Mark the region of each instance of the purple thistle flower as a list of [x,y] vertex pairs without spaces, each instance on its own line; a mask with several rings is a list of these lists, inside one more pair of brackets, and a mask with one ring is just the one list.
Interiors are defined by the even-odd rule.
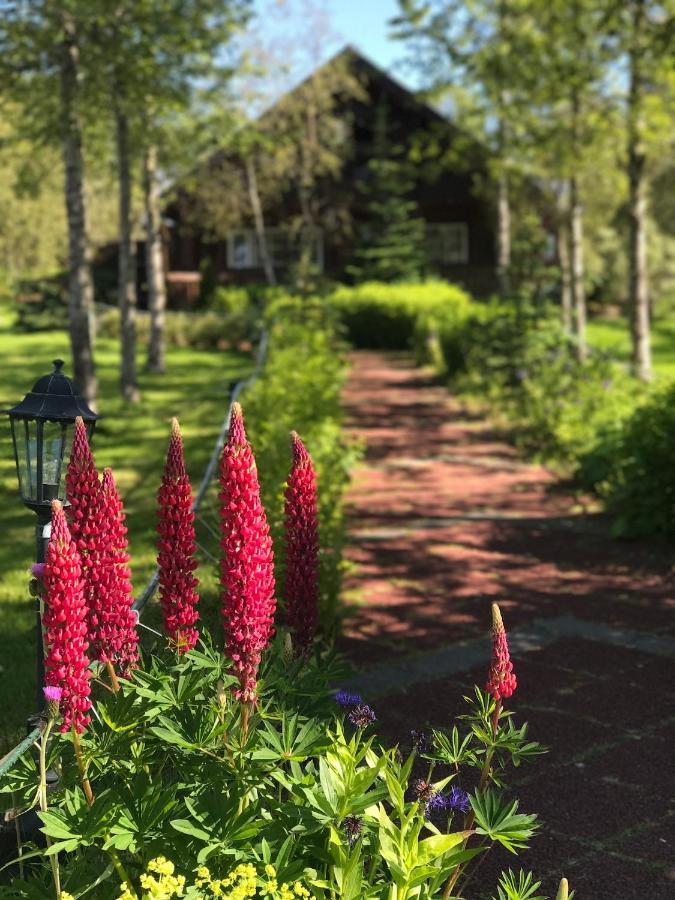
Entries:
[[42,579],[44,575],[45,569],[45,563],[34,563],[31,567],[30,571],[32,576],[37,579]]
[[425,803],[425,808],[424,812],[425,818],[430,818],[433,813],[436,812],[446,810],[450,808],[450,798],[444,794],[438,791],[433,791]]
[[62,687],[55,685],[53,686],[47,686],[43,687],[43,692],[47,705],[49,715],[51,719],[56,719],[60,711],[60,703],[63,693]]
[[376,716],[372,708],[365,704],[359,704],[351,709],[348,715],[349,721],[356,727],[362,729],[370,725],[376,721]]
[[449,807],[454,810],[460,811],[466,813],[470,806],[469,796],[466,791],[456,786],[452,786],[447,798]]
[[353,847],[362,832],[362,822],[360,818],[354,815],[348,815],[343,821],[343,828],[346,833],[350,847]]
[[60,702],[63,692],[61,687],[57,686],[47,686],[43,688],[43,693],[47,702],[49,703],[54,702]]
[[336,703],[343,707],[347,708],[357,706],[362,703],[362,699],[360,695],[340,688],[336,693],[334,698]]

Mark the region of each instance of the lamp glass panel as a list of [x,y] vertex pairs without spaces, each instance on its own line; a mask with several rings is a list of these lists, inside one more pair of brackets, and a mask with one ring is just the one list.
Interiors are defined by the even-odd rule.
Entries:
[[62,498],[63,464],[66,447],[67,433],[66,427],[60,423],[45,421],[43,425],[42,460],[42,500],[48,502],[54,499]]
[[34,420],[24,420],[24,438],[26,450],[27,472],[27,482],[26,489],[23,493],[26,498],[35,501],[37,500],[37,458],[38,452],[37,429],[37,422]]
[[23,497],[30,497],[30,485],[28,461],[28,446],[24,419],[11,419],[12,433],[15,451],[20,492]]

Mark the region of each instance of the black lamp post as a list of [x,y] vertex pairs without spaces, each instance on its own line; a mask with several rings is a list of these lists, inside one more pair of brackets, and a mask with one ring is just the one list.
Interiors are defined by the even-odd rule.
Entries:
[[[64,476],[73,436],[75,418],[79,416],[85,421],[90,439],[98,417],[87,405],[72,380],[62,373],[63,360],[56,359],[53,372],[40,378],[21,402],[6,412],[10,418],[21,500],[37,514],[36,535],[36,562],[44,563],[46,546],[50,535],[51,503],[55,498],[65,502]],[[41,613],[38,599],[37,614],[37,712],[43,710],[44,661]]]

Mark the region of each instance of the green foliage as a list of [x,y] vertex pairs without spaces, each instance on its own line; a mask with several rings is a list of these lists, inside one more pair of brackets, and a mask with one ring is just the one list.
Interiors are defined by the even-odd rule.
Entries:
[[428,281],[420,284],[387,284],[379,282],[369,282],[353,287],[340,287],[330,295],[329,301],[336,311],[350,341],[355,347],[396,350],[415,347],[422,358],[429,357],[429,337],[438,333],[450,342],[473,309],[471,298],[463,289],[443,281]]
[[638,407],[618,435],[610,435],[600,446],[608,459],[608,472],[600,488],[610,510],[615,513],[615,532],[622,535],[641,535],[658,533],[675,538],[675,473],[673,469],[672,455],[675,438],[675,384],[670,382],[653,390],[645,402]]
[[412,281],[419,278],[424,268],[425,258],[424,250],[425,230],[424,220],[417,217],[418,211],[416,201],[409,199],[414,185],[410,163],[403,157],[403,147],[391,145],[387,120],[387,108],[381,103],[377,110],[372,153],[368,161],[364,176],[356,185],[360,201],[356,208],[355,244],[352,264],[346,270],[355,281],[382,281],[389,282]]
[[[617,431],[635,407],[641,391],[616,363],[599,355],[592,355],[588,362],[581,364],[576,359],[575,346],[564,333],[555,313],[530,307],[496,304],[472,320],[462,338],[465,349],[459,384],[480,398],[486,398],[496,413],[516,424],[515,440],[529,452],[540,459],[561,462],[574,469],[579,459],[592,451],[601,435],[605,436]],[[587,482],[592,473],[588,468],[584,474]]]
[[[215,350],[227,347],[236,347],[253,339],[259,331],[259,313],[253,308],[249,306],[240,311],[221,311],[188,312],[170,311],[166,313],[165,337],[168,345],[178,347],[190,347],[201,350]],[[99,332],[102,336],[118,339],[120,330],[120,318],[118,309],[110,308],[98,316]],[[150,320],[147,314],[139,313],[136,322],[137,343],[144,345],[148,343],[150,331]]]
[[[340,661],[330,652],[316,648],[311,659],[292,661],[285,652],[282,634],[264,657],[259,680],[259,702],[245,725],[230,690],[237,680],[230,675],[227,661],[206,635],[195,649],[179,657],[169,648],[162,648],[114,694],[94,684],[96,715],[81,739],[84,763],[95,797],[89,808],[82,793],[71,735],[54,734],[46,763],[59,768],[60,781],[40,819],[52,845],[46,851],[24,846],[24,874],[3,890],[3,897],[43,900],[53,895],[48,859],[58,854],[62,889],[77,898],[85,894],[93,900],[129,899],[120,882],[158,897],[175,897],[181,876],[186,878],[188,898],[206,897],[229,885],[247,882],[247,891],[235,896],[311,896],[317,900],[436,899],[451,876],[460,894],[475,861],[499,842],[515,850],[525,846],[536,828],[535,817],[515,813],[516,801],[505,796],[499,746],[505,742],[518,754],[522,729],[492,726],[494,702],[479,690],[470,707],[468,733],[460,742],[470,741],[475,752],[456,766],[432,749],[423,763],[415,750],[389,749],[337,711],[330,686],[343,676]],[[23,809],[34,807],[39,765],[28,753],[1,782],[0,791]],[[470,768],[481,770],[491,788],[471,794],[473,814],[451,805],[430,814],[428,799],[473,778]],[[416,771],[422,764],[427,775],[422,788]],[[281,884],[294,886],[284,894]]]
[[248,431],[256,456],[262,493],[274,541],[278,584],[283,584],[284,553],[283,540],[283,492],[290,465],[290,431],[297,431],[311,455],[318,475],[319,506],[321,619],[325,630],[332,631],[336,625],[340,579],[345,566],[342,556],[345,534],[342,499],[351,469],[359,455],[358,447],[346,440],[342,428],[341,392],[347,372],[344,349],[337,336],[330,312],[318,299],[284,297],[269,305],[267,313],[270,323],[270,349],[263,376],[242,398]]

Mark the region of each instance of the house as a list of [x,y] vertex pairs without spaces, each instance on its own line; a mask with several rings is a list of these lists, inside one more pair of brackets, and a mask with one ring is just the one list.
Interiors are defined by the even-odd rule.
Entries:
[[[440,114],[353,48],[346,47],[262,116],[263,121],[274,116],[283,123],[291,102],[312,78],[332,73],[331,67],[343,66],[358,83],[358,91],[343,91],[331,100],[330,126],[340,132],[344,149],[333,167],[317,176],[312,188],[315,214],[311,232],[311,253],[315,269],[333,280],[348,280],[347,270],[352,257],[354,219],[358,217],[358,181],[363,178],[373,148],[376,110],[384,104],[392,142],[408,151],[414,146],[424,155],[424,163],[416,166],[411,198],[417,202],[418,214],[426,223],[427,274],[442,277],[464,286],[479,297],[496,291],[496,260],[492,210],[487,200],[480,196],[479,186],[485,183],[486,161],[484,150]],[[180,190],[165,211],[168,224],[165,259],[170,302],[175,306],[190,305],[199,294],[202,279],[212,284],[235,285],[266,282],[258,235],[247,199],[236,212],[225,210],[235,180],[243,177],[244,165],[232,151],[216,154],[197,169],[199,202],[189,187]],[[298,188],[289,182],[270,199],[261,193],[266,245],[279,283],[288,279],[298,256],[299,223],[303,198]],[[221,208],[216,185],[219,178],[223,183]],[[199,204],[209,203],[208,214]]]

